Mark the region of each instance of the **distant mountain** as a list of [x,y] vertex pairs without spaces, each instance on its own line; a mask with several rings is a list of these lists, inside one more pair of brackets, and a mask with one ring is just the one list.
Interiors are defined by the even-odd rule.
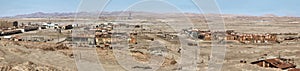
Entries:
[[[44,18],[53,17],[51,18],[55,17],[56,18],[66,17],[68,18],[77,16],[75,17],[86,17],[97,16],[100,14],[96,12],[85,12],[73,13],[75,12],[69,13],[49,13],[39,12],[35,12],[37,13],[26,14],[13,16],[5,17],[1,17],[4,18]],[[101,16],[129,16],[129,13],[135,13],[132,15],[149,15],[153,14],[154,16],[154,13],[144,12],[128,12],[117,11],[113,12],[103,12],[102,11]]]
[[35,12],[37,13],[26,14],[13,16],[10,18],[41,18],[56,17],[75,17],[76,13],[49,13],[39,12]]
[[265,14],[261,16],[265,17],[279,17],[277,15],[271,14]]
[[[49,13],[39,12],[35,12],[37,13],[26,14],[13,16],[7,17],[1,17],[4,18],[50,18],[48,17],[55,18],[72,18],[76,17],[87,18],[98,16],[99,16],[99,12],[81,12],[77,13],[73,12],[67,13]],[[131,14],[133,16],[154,17],[173,16],[181,16],[181,14],[179,13],[161,13],[145,12],[139,12],[133,11],[135,12],[129,11],[124,11],[126,12],[120,11],[115,11],[113,12],[103,12],[102,11],[101,16],[124,16],[122,17],[126,16],[126,17],[130,15]],[[203,14],[189,13],[185,13],[184,16],[203,16]],[[223,18],[225,15],[226,17],[241,16],[248,16],[246,15],[242,15],[226,14],[222,14]],[[215,14],[206,14],[206,16],[219,16],[221,15]],[[268,14],[266,15],[263,16],[275,16],[277,15]]]

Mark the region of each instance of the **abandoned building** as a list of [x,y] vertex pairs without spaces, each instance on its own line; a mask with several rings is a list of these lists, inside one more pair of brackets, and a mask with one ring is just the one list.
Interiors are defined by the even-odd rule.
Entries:
[[64,25],[59,27],[62,29],[66,29],[64,30],[73,29],[73,25]]
[[24,29],[25,32],[30,31],[38,30],[39,28],[40,27],[32,26],[26,26]]
[[[257,34],[241,33],[236,32],[233,30],[226,30],[226,35],[225,39],[228,40],[232,40],[239,41],[239,42],[247,44],[252,43],[276,43],[277,41],[277,36],[274,34]],[[212,40],[211,39],[212,32],[209,30],[201,31],[203,30],[194,29],[190,29],[192,30],[184,30],[184,32],[190,36],[190,37],[200,39],[210,41],[208,40]]]
[[[111,43],[111,34],[113,33],[103,32],[104,33],[100,32],[96,32],[95,34],[95,38],[97,47],[104,47],[105,43],[106,45]],[[102,45],[104,46],[101,46]]]
[[294,64],[294,60],[290,59],[280,58],[273,58],[271,59],[265,59],[252,62],[251,63],[251,64],[255,64],[262,67],[275,68],[283,69],[284,70],[292,68],[295,68],[297,66]]
[[113,33],[110,31],[114,28],[112,26],[114,25],[111,23],[103,23],[98,25],[97,25],[92,28],[94,29],[89,29],[94,32],[95,32],[95,41],[96,47],[105,48],[110,48],[111,50],[112,35]]
[[22,33],[22,31],[20,30],[4,30],[6,31],[2,31],[0,34],[0,36],[4,36],[9,35]]

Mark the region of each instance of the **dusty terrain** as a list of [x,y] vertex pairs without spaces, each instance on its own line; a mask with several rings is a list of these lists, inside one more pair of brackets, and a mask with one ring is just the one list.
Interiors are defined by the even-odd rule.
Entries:
[[[114,48],[113,49],[90,48],[70,46],[67,41],[60,42],[73,34],[69,30],[65,30],[58,34],[55,30],[42,30],[18,34],[16,36],[26,37],[35,36],[39,36],[54,40],[48,42],[18,41],[4,40],[0,40],[0,70],[16,71],[23,70],[28,71],[32,70],[73,71],[81,70],[78,66],[76,59],[80,59],[96,63],[94,59],[98,59],[102,66],[107,71],[127,71],[117,61],[115,53],[119,53],[131,56],[138,62],[145,63],[150,60],[151,56],[164,57],[164,62],[155,66],[161,66],[157,71],[170,71],[179,70],[185,67],[180,65],[180,61],[181,55],[178,51],[181,45],[179,39],[177,38],[171,40],[159,37],[155,34],[145,33],[137,33],[137,44],[129,44],[128,51],[118,50],[123,47]],[[270,68],[265,68],[250,64],[252,62],[266,54],[270,57],[276,57],[280,56],[286,58],[293,58],[298,69],[300,66],[300,39],[288,40],[281,43],[265,44],[245,44],[234,41],[227,41],[226,46],[226,54],[222,68],[222,71],[279,71],[282,69]],[[225,29],[235,30],[237,32],[246,33],[300,33],[300,18],[294,17],[270,17],[248,16],[231,16],[229,17],[224,17]],[[155,19],[155,17],[150,19],[146,18],[133,19],[128,21],[118,20],[119,19],[109,20],[105,20],[109,22],[118,21],[118,23],[145,25],[143,31],[160,32],[165,32],[165,33],[177,31],[177,34],[182,35],[180,29],[178,32],[177,28],[186,27],[182,24],[193,24],[195,29],[196,28],[204,30],[210,29],[207,23],[216,23],[221,21],[209,20],[204,20],[202,16],[187,16],[188,18],[175,17]],[[198,50],[199,52],[198,57],[197,70],[202,71],[207,70],[209,60],[212,50],[211,43],[210,41],[196,40]],[[48,19],[4,19],[7,20],[17,20],[26,23],[30,21],[33,22],[46,22]],[[75,23],[84,24],[97,24],[105,21],[93,22],[88,22],[84,20],[82,21],[78,21]],[[167,55],[156,55],[156,53],[151,53],[151,50],[161,50]],[[72,20],[56,20],[57,23],[70,23],[75,22]],[[291,36],[294,37],[299,37],[300,35],[282,35],[277,38],[282,38]],[[152,47],[155,40],[164,46]],[[134,29],[130,28],[129,32],[141,32],[142,29]],[[145,67],[137,67],[130,67],[132,68],[138,68],[146,70],[153,68]],[[169,25],[183,26],[181,27],[173,28]],[[248,63],[240,63],[240,60],[244,60]],[[87,53],[78,53],[76,52],[87,51]],[[88,54],[91,53],[95,53],[89,51],[94,51],[98,54]],[[148,38],[154,38],[154,42],[150,39]],[[192,40],[190,37],[186,39]]]

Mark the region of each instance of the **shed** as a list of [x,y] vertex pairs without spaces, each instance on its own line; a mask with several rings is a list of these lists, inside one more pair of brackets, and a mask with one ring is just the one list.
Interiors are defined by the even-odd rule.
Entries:
[[297,66],[295,65],[294,64],[289,62],[288,59],[280,58],[272,58],[274,59],[269,59],[261,60],[253,62],[250,63],[253,64],[257,64],[258,66],[265,67],[276,68],[285,69],[294,68]]

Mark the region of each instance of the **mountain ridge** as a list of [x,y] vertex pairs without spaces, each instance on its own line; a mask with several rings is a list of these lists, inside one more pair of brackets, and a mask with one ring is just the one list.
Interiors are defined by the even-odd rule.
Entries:
[[[100,15],[99,11],[98,13],[96,12],[81,12],[75,13],[77,12],[56,12],[52,13],[38,12],[28,14],[24,14],[12,16],[0,17],[1,18],[50,18],[48,17],[54,18],[52,17],[59,18],[66,18],[83,17],[93,17],[97,15],[101,16],[125,16],[129,16],[129,13],[134,13],[131,15],[135,16],[133,15],[146,15],[157,16],[161,16],[162,14],[165,15],[175,15],[173,14],[177,15],[179,13],[160,13],[144,12],[140,12],[124,11],[125,12],[121,11],[115,11],[111,12],[102,12],[101,15]],[[251,16],[249,15],[232,14],[222,14],[220,15],[228,17],[245,16]],[[190,13],[184,13],[184,15],[189,16],[193,16],[202,15],[204,14]],[[280,17],[272,14],[267,14],[265,15],[260,16],[263,17]],[[205,14],[208,16],[218,16],[221,14]],[[282,17],[286,17],[288,16],[284,16]],[[256,17],[258,16],[253,16]]]

